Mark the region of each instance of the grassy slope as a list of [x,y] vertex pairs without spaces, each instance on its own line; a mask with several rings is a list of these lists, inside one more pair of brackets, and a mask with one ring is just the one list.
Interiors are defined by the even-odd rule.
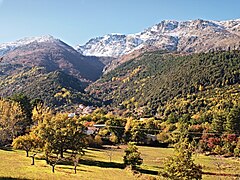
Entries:
[[[25,152],[21,151],[6,151],[0,150],[0,177],[5,177],[33,179],[107,179],[115,179],[119,180],[124,179],[134,179],[137,177],[132,175],[129,171],[122,169],[122,161],[123,149],[117,149],[113,151],[112,163],[109,162],[109,158],[107,154],[107,150],[98,150],[90,149],[92,150],[87,150],[86,154],[77,169],[79,171],[75,175],[73,171],[73,166],[69,165],[57,165],[54,175],[51,171],[51,167],[42,160],[36,160],[36,165],[31,167],[31,159],[26,157],[25,156]],[[204,172],[212,173],[212,175],[204,175],[203,179],[231,179],[235,178],[232,175],[240,174],[240,161],[235,159],[225,159],[214,157],[199,155],[195,157],[197,162],[204,166],[203,167]],[[148,147],[139,147],[140,152],[141,151],[144,162],[142,166],[143,171],[142,172],[147,174],[156,173],[159,169],[163,167],[163,161],[169,156],[173,155],[173,149],[156,148]],[[220,164],[221,170],[217,168],[217,163]],[[218,174],[225,174],[230,176],[221,176]],[[148,175],[144,175],[143,178],[144,178]]]

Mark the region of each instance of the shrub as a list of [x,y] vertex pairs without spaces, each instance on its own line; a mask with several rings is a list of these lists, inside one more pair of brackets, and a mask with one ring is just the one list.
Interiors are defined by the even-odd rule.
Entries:
[[162,132],[157,135],[157,140],[160,142],[168,142],[170,137],[169,138],[169,134],[164,132]]
[[215,153],[219,155],[222,155],[222,151],[223,152],[221,147],[218,145],[217,145],[214,150],[214,154]]
[[96,135],[94,139],[95,143],[95,144],[97,147],[101,147],[103,143],[101,136],[97,135]]
[[237,148],[237,146],[234,150],[234,156],[236,157],[240,157],[240,148]]

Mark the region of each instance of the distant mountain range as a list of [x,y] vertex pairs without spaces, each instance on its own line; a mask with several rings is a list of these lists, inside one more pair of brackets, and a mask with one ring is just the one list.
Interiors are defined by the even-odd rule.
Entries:
[[[133,53],[151,50],[161,50],[185,52],[189,53],[194,52],[205,52],[214,49],[240,48],[240,19],[223,21],[215,21],[198,19],[198,20],[181,21],[165,20],[136,34],[130,34],[126,35],[122,34],[109,34],[102,37],[91,38],[85,45],[77,45],[74,49],[84,56],[92,56],[101,57],[100,61],[105,65],[112,61],[114,59]],[[25,46],[29,47],[35,43],[53,43],[64,44],[62,48],[66,47],[70,48],[70,46],[65,44],[64,42],[49,35],[45,36],[26,38],[13,42],[0,44],[0,57],[12,51]]]
[[[176,55],[180,55],[202,52],[207,52],[211,50],[225,50],[240,49],[240,19],[225,21],[210,21],[202,20],[184,21],[180,22],[176,21],[163,21],[139,33],[127,35],[113,34],[107,35],[89,40],[85,45],[79,45],[74,48],[64,42],[49,35],[38,37],[25,38],[14,42],[0,44],[0,96],[10,96],[16,93],[23,93],[29,95],[31,99],[38,98],[42,99],[52,106],[61,106],[65,103],[76,103],[81,102],[86,103],[100,103],[98,98],[102,99],[101,93],[112,95],[112,91],[121,84],[114,78],[121,79],[120,75],[115,77],[113,69],[115,69],[126,62],[136,62],[130,60],[141,58],[142,52],[155,51],[162,53],[170,52]],[[106,80],[102,85],[97,79],[109,77],[107,76],[102,76],[104,71],[106,73],[111,72],[111,78]],[[117,70],[118,74],[127,74],[130,72],[121,71],[121,68]],[[95,99],[84,91],[87,86],[87,91],[94,95]],[[135,69],[130,68],[127,70],[135,72],[139,68],[134,66]],[[149,67],[156,66],[150,62]],[[92,86],[88,86],[96,81],[98,82]],[[144,63],[139,66],[144,68]],[[150,79],[150,83],[155,82]],[[109,91],[107,94],[104,90]],[[103,99],[107,99],[105,95]]]
[[171,51],[190,52],[198,52],[207,51],[211,49],[218,48],[225,48],[229,46],[233,47],[235,46],[239,46],[240,42],[240,19],[224,21],[210,21],[198,19],[198,20],[187,21],[183,21],[165,20],[141,32],[134,34],[125,35],[121,34],[109,34],[104,36],[91,39],[84,45],[79,45],[75,48],[84,55],[91,56],[96,56],[119,57],[130,53],[140,49],[159,49]]

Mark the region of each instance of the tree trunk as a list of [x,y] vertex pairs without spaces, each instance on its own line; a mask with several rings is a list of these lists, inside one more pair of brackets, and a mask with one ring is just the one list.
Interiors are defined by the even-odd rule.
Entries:
[[29,152],[30,151],[26,150],[26,157],[29,157]]
[[64,157],[63,154],[63,150],[61,149],[60,153],[60,157],[63,158]]
[[55,166],[55,165],[52,165],[52,171],[54,174]]
[[35,160],[34,162],[35,158],[36,157],[32,156],[32,164],[30,165],[34,165],[35,164]]
[[74,169],[75,175],[77,172],[76,171],[77,167],[75,164]]
[[49,164],[49,160],[48,157],[49,157],[48,153],[45,153],[46,159],[46,163]]

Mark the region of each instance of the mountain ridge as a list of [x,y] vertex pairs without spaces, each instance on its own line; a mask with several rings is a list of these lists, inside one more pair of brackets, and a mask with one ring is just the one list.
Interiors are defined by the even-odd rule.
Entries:
[[0,50],[2,46],[8,48],[7,52],[5,51],[3,60],[1,63],[2,65],[7,64],[19,64],[26,67],[43,66],[50,71],[61,70],[68,74],[72,75],[79,79],[83,81],[93,81],[97,79],[101,76],[104,65],[98,58],[94,57],[88,57],[84,56],[79,53],[73,48],[64,42],[51,36],[47,35],[48,36],[34,37],[30,38],[26,38],[10,43],[6,43],[0,46]]
[[197,19],[197,20],[182,21],[168,20],[164,20],[157,24],[142,31],[138,33],[125,35],[123,34],[108,34],[104,36],[90,39],[86,44],[82,45],[77,45],[76,48],[78,51],[84,55],[99,56],[115,57],[116,58],[130,53],[141,48],[149,46],[153,46],[159,49],[164,50],[172,51],[193,52],[202,52],[210,49],[217,48],[224,48],[227,46],[238,46],[240,42],[240,19],[231,20],[217,21]]
[[25,37],[12,42],[1,43],[0,46],[0,56],[2,56],[7,53],[21,46],[27,45],[32,43],[35,42],[42,42],[51,41],[51,42],[55,41],[59,41],[61,40],[53,37],[54,36],[48,35],[41,35],[43,36],[29,37]]

